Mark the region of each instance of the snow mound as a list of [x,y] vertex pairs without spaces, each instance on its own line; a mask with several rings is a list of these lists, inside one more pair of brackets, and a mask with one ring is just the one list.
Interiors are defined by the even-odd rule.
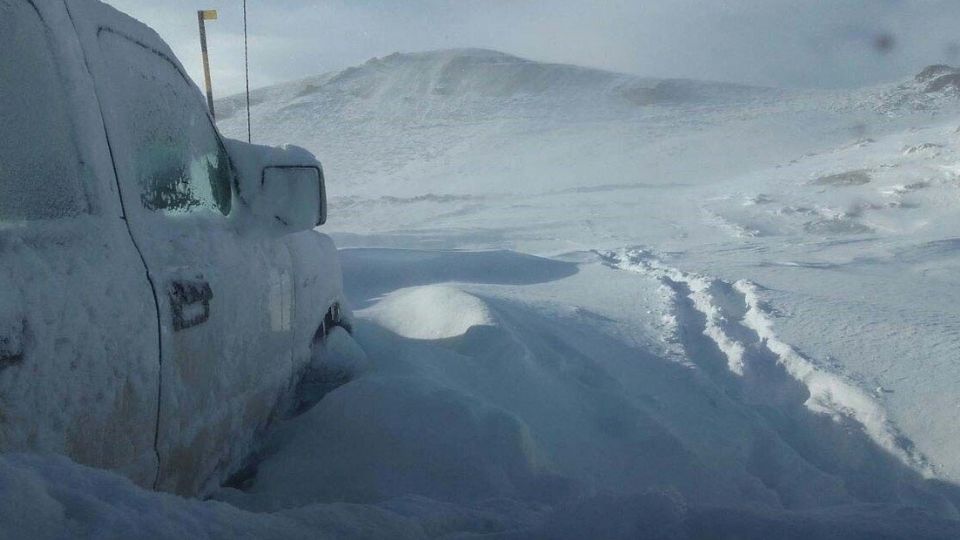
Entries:
[[[462,282],[522,285],[560,279],[577,273],[579,268],[566,262],[505,250],[477,251],[458,251],[370,248],[340,249],[340,257],[343,264],[350,267],[350,281],[353,287],[353,301],[358,308],[365,308],[396,291],[416,288],[420,286]],[[449,311],[455,319],[460,315],[455,311]],[[428,310],[429,305],[417,305]]]
[[481,300],[452,286],[435,285],[398,290],[390,294],[375,306],[364,312],[364,316],[401,336],[416,339],[440,339],[463,335],[474,326],[494,325],[493,318],[488,308]]

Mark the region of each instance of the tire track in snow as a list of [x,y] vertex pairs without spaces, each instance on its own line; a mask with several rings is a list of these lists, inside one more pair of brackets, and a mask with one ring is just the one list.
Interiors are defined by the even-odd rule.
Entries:
[[[821,367],[779,338],[774,330],[772,311],[763,300],[760,287],[746,280],[731,283],[700,274],[687,272],[665,265],[650,251],[640,248],[627,248],[617,251],[597,252],[602,261],[610,267],[633,272],[657,279],[672,292],[677,336],[693,362],[733,395],[748,404],[774,408],[791,416],[791,409],[800,405],[813,413],[829,416],[837,425],[853,423],[860,426],[873,442],[928,478],[934,477],[933,468],[925,457],[913,448],[913,443],[893,425],[882,406],[854,383]],[[715,366],[723,360],[711,359],[703,341],[704,337],[715,345],[726,361],[727,373],[719,374]]]

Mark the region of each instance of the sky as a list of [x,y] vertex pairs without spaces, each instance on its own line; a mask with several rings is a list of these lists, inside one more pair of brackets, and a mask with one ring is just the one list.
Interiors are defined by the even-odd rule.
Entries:
[[[248,0],[251,84],[254,88],[346,68],[386,54],[458,47],[486,47],[541,61],[570,63],[647,76],[694,78],[765,86],[819,88],[857,87],[906,78],[932,63],[960,63],[960,0]],[[220,18],[207,24],[215,95],[223,96],[243,90],[242,1],[233,0],[107,0],[111,4],[153,27],[170,45],[196,81],[202,80],[196,9],[218,9]]]

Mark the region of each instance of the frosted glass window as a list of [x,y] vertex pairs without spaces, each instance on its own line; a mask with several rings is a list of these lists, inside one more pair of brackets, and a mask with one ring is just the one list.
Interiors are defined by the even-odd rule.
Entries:
[[62,83],[48,43],[48,30],[31,4],[23,0],[0,0],[0,221],[19,221],[72,216],[86,212],[88,207],[80,179],[81,168]]
[[145,208],[171,215],[204,212],[227,215],[231,210],[233,173],[226,153],[207,115],[204,103],[195,87],[182,75],[173,62],[160,54],[121,35],[110,31],[102,31],[100,36],[101,48],[110,66],[111,82],[119,92],[109,106],[121,114],[134,148],[134,173],[141,202]]

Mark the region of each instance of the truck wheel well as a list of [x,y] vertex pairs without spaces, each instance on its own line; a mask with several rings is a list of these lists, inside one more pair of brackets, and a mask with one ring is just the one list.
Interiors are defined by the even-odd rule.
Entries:
[[324,342],[332,329],[336,327],[344,328],[348,333],[352,333],[352,327],[348,321],[342,317],[342,311],[340,302],[335,302],[328,308],[320,325],[315,332],[312,342],[316,345]]

